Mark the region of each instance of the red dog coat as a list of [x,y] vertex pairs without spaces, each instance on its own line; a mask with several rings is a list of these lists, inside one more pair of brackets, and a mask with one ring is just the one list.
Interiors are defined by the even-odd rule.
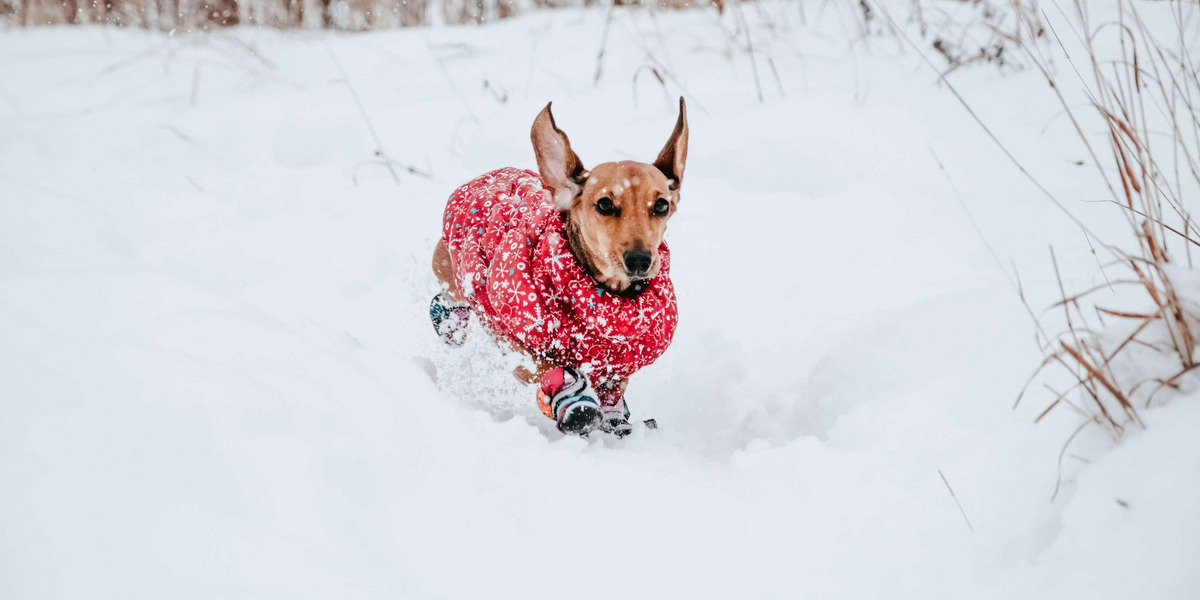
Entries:
[[677,322],[676,298],[669,276],[669,252],[665,243],[660,245],[661,271],[636,298],[627,298],[602,290],[572,256],[564,230],[565,214],[557,209],[537,173],[506,167],[484,175],[458,188],[449,198],[445,212],[442,239],[451,256],[456,284],[486,326],[496,335],[516,342],[555,365],[573,367],[588,375],[604,405],[615,405],[621,398],[621,383],[637,370],[654,362],[670,345]]

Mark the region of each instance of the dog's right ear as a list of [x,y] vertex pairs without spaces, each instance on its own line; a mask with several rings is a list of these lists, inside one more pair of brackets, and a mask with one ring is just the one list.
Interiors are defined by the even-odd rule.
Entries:
[[686,104],[682,95],[679,100],[679,115],[674,129],[668,141],[653,164],[667,177],[670,190],[677,192],[680,188],[687,157],[688,143],[688,132]]
[[543,184],[552,192],[557,207],[561,210],[569,210],[575,198],[581,193],[587,173],[578,157],[572,150],[567,135],[556,127],[549,102],[535,119],[531,131],[531,138]]

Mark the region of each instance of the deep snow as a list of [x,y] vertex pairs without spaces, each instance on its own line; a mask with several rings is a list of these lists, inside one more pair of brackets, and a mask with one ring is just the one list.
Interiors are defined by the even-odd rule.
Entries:
[[[1070,284],[1081,287],[1101,280],[1085,238],[1018,173],[916,55],[893,40],[855,41],[847,16],[832,3],[822,21],[799,26],[790,4],[747,11],[779,72],[779,85],[760,62],[766,103],[757,104],[750,66],[709,13],[617,13],[599,86],[591,85],[605,11],[552,10],[482,27],[330,35],[242,30],[203,36],[83,28],[0,31],[0,598],[31,598],[1164,598],[1200,598],[1200,403],[1185,395],[1143,414],[1148,426],[1115,445],[1097,430],[1083,433],[1060,462],[1059,451],[1079,421],[1065,410],[1033,425],[1048,398],[1035,390],[1013,411],[1016,394],[1039,360],[1029,317],[960,206],[947,175],[998,254],[1017,265],[1032,305],[1046,307],[1058,294],[1045,247],[1053,243]],[[495,166],[534,166],[527,127],[548,100],[584,162],[653,157],[673,125],[674,96],[683,90],[691,103],[691,145],[682,206],[668,233],[681,314],[675,343],[658,363],[635,376],[627,396],[636,418],[656,417],[662,428],[623,441],[564,439],[535,410],[533,395],[506,374],[511,364],[477,331],[461,351],[439,347],[425,312],[436,286],[428,265],[445,199],[455,186]],[[1038,74],[984,66],[955,72],[953,83],[1034,174],[1102,232],[1122,232],[1110,209],[1080,201],[1100,194],[1096,178],[1072,162],[1084,154]],[[401,172],[399,186],[372,159],[374,144],[329,53],[344,67],[389,155],[433,177]],[[649,52],[683,83],[665,93],[644,66]],[[944,473],[975,530],[970,531],[938,472]]]

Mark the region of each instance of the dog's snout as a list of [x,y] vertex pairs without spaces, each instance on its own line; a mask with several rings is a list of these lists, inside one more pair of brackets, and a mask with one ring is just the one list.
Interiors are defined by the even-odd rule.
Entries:
[[624,262],[626,269],[631,276],[644,275],[649,272],[652,264],[652,255],[649,251],[641,250],[632,250],[624,253]]

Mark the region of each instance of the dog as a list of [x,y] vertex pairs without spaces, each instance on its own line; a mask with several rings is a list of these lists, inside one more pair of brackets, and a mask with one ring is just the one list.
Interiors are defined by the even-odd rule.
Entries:
[[431,263],[443,290],[431,302],[430,314],[435,330],[448,345],[462,345],[470,315],[475,314],[492,335],[531,359],[535,369],[519,367],[514,374],[525,383],[536,384],[538,407],[563,433],[584,436],[597,429],[622,438],[632,431],[624,395],[630,375],[659,358],[672,341],[677,321],[676,295],[669,277],[670,253],[663,239],[669,220],[678,208],[688,146],[686,104],[681,96],[676,125],[654,163],[627,161],[601,163],[588,171],[572,149],[567,135],[557,127],[549,103],[535,118],[530,133],[539,172],[508,168],[492,171],[458,188],[449,198],[444,215],[442,234]]

